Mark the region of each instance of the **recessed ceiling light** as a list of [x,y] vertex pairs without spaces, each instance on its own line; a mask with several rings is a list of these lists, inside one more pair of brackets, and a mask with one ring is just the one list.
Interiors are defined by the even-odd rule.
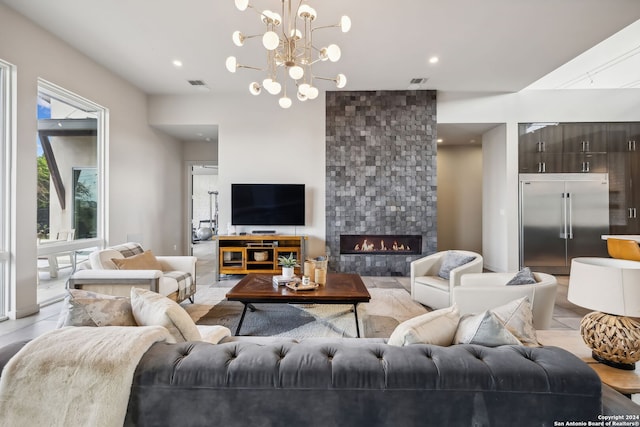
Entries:
[[431,56],[433,57],[429,58],[429,63],[434,64],[439,62],[439,58],[436,56]]
[[470,143],[474,143],[477,141],[475,139],[471,139],[470,142]]
[[443,139],[442,138],[438,138],[437,141],[437,143],[442,143],[443,141]]
[[177,59],[175,60],[173,60],[172,63],[176,68],[181,68],[183,65],[182,61],[181,61]]

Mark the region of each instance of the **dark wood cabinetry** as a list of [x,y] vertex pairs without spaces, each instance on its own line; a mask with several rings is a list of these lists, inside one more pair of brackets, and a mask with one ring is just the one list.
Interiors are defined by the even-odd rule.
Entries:
[[640,207],[640,147],[638,143],[640,139],[640,123],[635,123],[610,124],[609,133],[608,155],[610,190],[610,233],[615,234],[640,234],[640,220],[637,215]]
[[520,173],[557,173],[561,172],[562,166],[562,128],[555,124],[520,124],[519,157]]
[[519,151],[519,173],[606,173],[608,168],[607,155],[607,124],[599,123],[575,123],[563,124],[555,123],[543,124],[528,123],[520,125]]
[[519,125],[519,173],[609,173],[609,208],[610,234],[640,234],[640,219],[637,214],[640,209],[640,123],[525,123]]

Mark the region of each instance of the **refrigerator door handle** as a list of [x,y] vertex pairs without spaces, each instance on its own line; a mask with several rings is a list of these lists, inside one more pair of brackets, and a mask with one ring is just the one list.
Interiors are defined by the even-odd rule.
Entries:
[[567,198],[566,200],[567,193],[563,192],[561,198],[562,196],[562,206],[561,204],[562,212],[562,220],[563,224],[562,227],[563,227],[560,234],[560,238],[566,240],[568,235],[567,234]]
[[571,193],[567,193],[568,211],[568,225],[569,229],[568,234],[568,239],[573,239],[573,235],[572,214],[572,206]]

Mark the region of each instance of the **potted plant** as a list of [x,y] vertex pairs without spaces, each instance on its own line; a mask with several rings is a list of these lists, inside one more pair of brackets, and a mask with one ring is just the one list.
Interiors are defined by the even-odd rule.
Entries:
[[278,257],[278,262],[282,267],[282,276],[286,278],[291,278],[294,274],[294,269],[297,265],[297,260],[292,252],[287,256],[282,255]]

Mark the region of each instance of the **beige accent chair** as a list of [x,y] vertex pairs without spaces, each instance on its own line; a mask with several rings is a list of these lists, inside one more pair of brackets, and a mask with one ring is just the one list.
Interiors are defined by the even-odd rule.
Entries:
[[462,277],[460,285],[453,290],[453,298],[452,302],[456,304],[461,315],[473,313],[478,313],[495,308],[517,299],[527,296],[532,306],[533,318],[533,325],[535,329],[548,329],[551,325],[557,289],[557,281],[555,277],[546,273],[532,272],[537,283],[521,285],[506,285],[516,274],[516,272],[489,272],[478,274],[467,274]]
[[156,256],[163,270],[119,270],[111,259],[115,258],[122,259],[145,252],[139,243],[130,242],[124,244],[96,251],[90,254],[89,260],[77,265],[79,269],[69,278],[68,288],[82,289],[103,294],[121,296],[129,296],[131,287],[147,289],[165,296],[179,303],[187,299],[193,303],[193,298],[196,291],[196,264],[197,258],[192,256]]
[[454,288],[460,285],[460,280],[462,276],[470,273],[481,273],[483,268],[483,257],[479,254],[471,251],[455,250],[454,252],[464,255],[475,256],[475,259],[468,263],[451,270],[449,280],[441,278],[438,273],[448,251],[438,252],[414,261],[410,264],[411,278],[411,295],[414,300],[433,309],[441,309],[452,305],[451,293]]

